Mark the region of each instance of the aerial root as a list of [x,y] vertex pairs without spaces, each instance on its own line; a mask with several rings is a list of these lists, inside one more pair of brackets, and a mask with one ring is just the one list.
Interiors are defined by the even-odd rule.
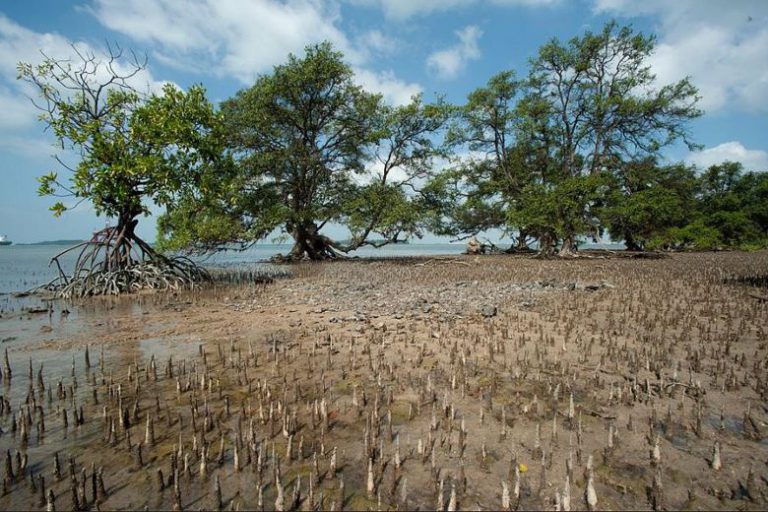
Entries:
[[[117,230],[108,228],[92,240],[77,245],[66,250],[52,258],[51,263],[55,263],[59,270],[59,277],[38,289],[52,291],[58,297],[67,299],[101,295],[117,295],[145,290],[168,290],[193,289],[201,283],[211,281],[209,272],[188,258],[182,256],[168,257],[160,254],[138,237],[119,235]],[[72,274],[65,273],[61,265],[60,258],[66,254],[80,249]]]
[[136,292],[142,290],[168,290],[193,289],[203,282],[210,281],[211,277],[205,269],[184,258],[165,258],[161,260],[136,262],[124,268],[112,270],[97,269],[85,271],[76,276],[70,276],[65,280],[61,277],[48,285],[48,289],[54,291],[60,298],[76,298],[100,295],[116,295]]

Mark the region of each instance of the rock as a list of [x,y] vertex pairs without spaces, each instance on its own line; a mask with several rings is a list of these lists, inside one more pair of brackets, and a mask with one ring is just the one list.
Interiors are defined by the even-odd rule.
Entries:
[[471,237],[467,244],[466,250],[466,254],[471,255],[476,255],[484,253],[484,247],[475,237]]
[[482,316],[486,318],[490,318],[496,316],[497,312],[497,310],[496,306],[485,304],[487,305],[484,305],[480,306],[479,311]]
[[421,309],[422,313],[427,314],[431,312],[432,310],[432,305],[428,304],[424,304]]
[[[597,291],[604,288],[611,289],[615,288],[614,285],[605,281],[602,281],[598,283],[588,283],[583,285],[583,289],[587,291]],[[576,288],[578,289],[582,287],[577,284]]]

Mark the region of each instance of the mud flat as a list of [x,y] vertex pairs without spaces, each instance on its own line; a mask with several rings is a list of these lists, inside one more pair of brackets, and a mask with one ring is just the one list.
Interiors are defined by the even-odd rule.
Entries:
[[3,485],[0,510],[184,509],[422,509],[766,509],[768,497],[768,302],[759,298],[766,294],[768,252],[681,254],[662,259],[586,258],[547,261],[503,256],[354,261],[295,265],[292,277],[267,284],[222,287],[198,293],[55,305],[49,312],[0,318],[0,350],[5,353],[0,428]]

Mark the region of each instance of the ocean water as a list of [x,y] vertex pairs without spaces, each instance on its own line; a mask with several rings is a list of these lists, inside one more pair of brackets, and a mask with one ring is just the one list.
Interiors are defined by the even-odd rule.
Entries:
[[[13,245],[0,247],[0,311],[4,300],[9,301],[12,293],[24,291],[45,284],[58,276],[59,272],[55,264],[50,264],[51,258],[67,249],[68,245]],[[204,257],[194,258],[206,266],[218,267],[245,266],[263,264],[278,253],[287,254],[291,248],[291,244],[270,244],[265,243],[256,245],[244,251],[223,251]],[[362,248],[349,254],[354,257],[398,257],[460,254],[466,247],[464,243],[422,244],[414,243],[389,245],[378,249],[367,247]],[[72,251],[61,258],[62,269],[70,271],[77,257],[77,251]]]
[[[11,302],[15,302],[13,294],[31,289],[47,283],[59,275],[58,267],[51,263],[51,258],[71,246],[65,245],[13,245],[0,247],[0,311],[7,310]],[[259,243],[244,251],[223,251],[206,256],[193,258],[205,266],[216,267],[247,267],[267,264],[270,258],[279,253],[286,254],[291,250],[291,244],[279,244]],[[450,243],[425,244],[417,243],[388,245],[381,248],[364,247],[348,254],[352,257],[396,257],[454,255],[463,253],[467,245],[463,242]],[[59,260],[65,273],[71,271],[79,251],[70,251]],[[622,249],[624,244],[586,244],[584,248]]]

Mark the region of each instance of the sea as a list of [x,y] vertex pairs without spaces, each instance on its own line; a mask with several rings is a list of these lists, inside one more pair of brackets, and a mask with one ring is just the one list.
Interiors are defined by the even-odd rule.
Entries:
[[[72,244],[51,244],[29,245],[15,244],[10,246],[0,246],[0,356],[7,350],[12,366],[24,368],[29,359],[43,363],[51,378],[65,378],[69,373],[70,363],[82,348],[67,348],[68,344],[60,345],[61,340],[89,337],[89,330],[95,326],[109,325],[110,320],[103,315],[104,311],[135,316],[153,310],[164,300],[170,301],[183,300],[170,296],[141,296],[132,301],[109,300],[78,303],[50,300],[44,296],[23,293],[49,282],[58,276],[59,270],[50,259],[68,249]],[[270,258],[278,254],[287,254],[291,248],[290,244],[259,243],[244,251],[222,251],[196,260],[204,266],[215,269],[219,267],[261,271],[263,267],[275,270]],[[415,243],[390,245],[380,248],[364,247],[349,255],[364,258],[389,258],[425,256],[459,255],[466,250],[465,242],[450,243]],[[151,333],[139,340],[136,346],[128,343],[130,350],[137,349],[143,354],[156,353],[162,346],[178,355],[180,350],[197,349],[195,338],[179,344],[175,337],[157,338]],[[78,253],[74,251],[64,255],[60,260],[64,271],[71,271]],[[119,357],[112,353],[124,344],[118,344],[113,347],[107,347],[106,358]],[[22,401],[24,394],[13,397]],[[27,388],[16,386],[20,393]]]
[[[17,244],[8,246],[0,246],[0,310],[3,300],[7,301],[14,295],[47,283],[59,275],[59,271],[56,265],[51,263],[52,258],[69,248],[71,244]],[[278,254],[289,254],[292,244],[281,244],[259,243],[245,250],[229,250],[192,258],[203,265],[211,267],[237,267],[246,269],[252,266],[269,265],[269,259]],[[465,243],[450,243],[428,244],[411,243],[407,244],[394,244],[378,248],[364,247],[350,253],[349,256],[362,258],[379,257],[398,257],[460,254],[466,249]],[[78,251],[71,251],[59,259],[64,271],[72,270]]]
[[[8,246],[0,246],[0,313],[18,310],[31,300],[18,295],[50,282],[59,275],[59,269],[50,259],[70,248],[72,244],[16,244]],[[279,254],[289,254],[292,244],[258,243],[245,250],[232,250],[222,251],[207,255],[193,257],[198,263],[211,268],[236,268],[244,270],[253,270],[270,265],[270,258]],[[391,244],[380,248],[364,247],[352,252],[347,256],[362,258],[388,258],[425,256],[458,255],[466,250],[466,242],[452,243],[421,243]],[[70,251],[59,259],[62,269],[66,272],[71,271],[79,251]],[[623,244],[586,244],[583,248],[596,248],[619,249],[624,248]]]

